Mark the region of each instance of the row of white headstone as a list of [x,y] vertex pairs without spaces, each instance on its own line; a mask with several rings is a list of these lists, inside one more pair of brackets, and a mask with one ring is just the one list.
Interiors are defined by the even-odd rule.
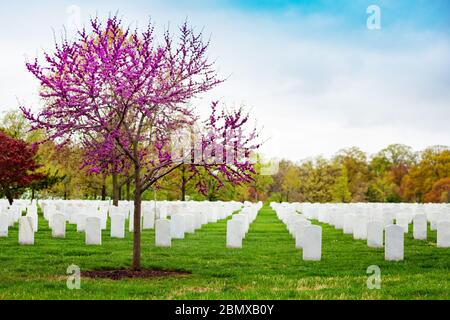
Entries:
[[320,226],[314,225],[309,221],[305,215],[299,213],[295,210],[288,210],[283,204],[277,203],[271,203],[271,207],[275,210],[277,216],[286,226],[290,234],[295,240],[295,247],[302,250],[302,258],[306,261],[320,261],[322,254],[322,229]]
[[[450,247],[450,208],[447,204],[439,205],[433,204],[428,212],[419,204],[419,210],[414,206],[409,205],[404,209],[397,213],[387,211],[386,213],[378,211],[376,214],[372,215],[368,212],[361,211],[354,213],[350,211],[346,214],[342,214],[342,208],[328,205],[324,209],[326,218],[331,217],[327,219],[323,219],[323,214],[319,214],[319,221],[333,225],[336,229],[343,229],[343,233],[352,234],[355,239],[367,240],[370,247],[383,247],[383,230],[388,226],[394,224],[401,227],[404,233],[409,233],[409,224],[412,224],[413,238],[417,240],[427,240],[428,223],[430,223],[430,230],[437,230],[437,247]],[[410,214],[405,210],[411,210],[415,214]]]
[[192,234],[203,226],[209,223],[214,223],[220,220],[227,218],[242,207],[242,203],[236,202],[224,202],[206,205],[202,202],[197,204],[197,208],[192,208],[189,210],[184,209],[184,213],[177,210],[171,210],[176,213],[170,214],[170,219],[164,216],[157,218],[155,224],[155,245],[159,247],[171,247],[172,239],[184,239],[185,234]]
[[[434,204],[429,206],[419,205],[416,206],[408,204],[404,206],[394,206],[399,212],[396,213],[392,211],[392,206],[387,205],[387,209],[383,209],[383,205],[377,204],[320,204],[285,203],[281,204],[275,204],[282,213],[286,215],[292,215],[301,212],[310,218],[317,219],[321,222],[331,224],[337,229],[342,229],[345,234],[352,234],[354,239],[363,240],[367,240],[368,247],[380,248],[385,247],[385,260],[392,261],[404,260],[404,234],[408,232],[410,223],[413,223],[413,238],[419,240],[427,240],[427,234],[428,222],[433,223],[426,217],[431,217],[437,231],[437,247],[450,247],[450,214],[448,205],[438,205]],[[410,210],[416,213],[413,215],[409,214],[404,210]],[[369,211],[372,207],[374,212]]]
[[[33,202],[26,204],[22,202],[14,203],[10,206],[4,202],[0,202],[0,237],[8,237],[9,227],[13,227],[15,223],[19,223],[19,244],[27,245],[34,244],[34,233],[38,231],[38,215],[36,202]],[[22,216],[25,211],[26,216]]]
[[356,217],[361,219],[382,221],[384,225],[393,224],[394,221],[408,232],[408,225],[412,223],[414,219],[417,215],[425,215],[427,223],[430,223],[430,230],[437,230],[438,222],[450,221],[450,204],[437,204],[433,203],[427,204],[395,203],[358,203],[344,204],[328,203],[324,204],[318,203],[292,203],[291,205],[297,210],[302,212],[310,218],[325,222],[343,228],[351,222]]
[[242,243],[249,230],[250,226],[256,218],[258,213],[262,206],[262,202],[259,202],[255,204],[246,203],[242,209],[239,213],[233,215],[231,219],[227,221],[226,240],[226,248],[242,248]]
[[[134,208],[132,202],[120,202],[118,207],[110,205],[104,202],[94,201],[75,201],[45,200],[40,203],[44,217],[48,222],[53,238],[65,238],[67,223],[76,224],[78,232],[84,232],[86,245],[101,245],[102,231],[107,228],[108,217],[111,221],[110,236],[114,238],[125,238],[125,223],[127,219],[130,233],[134,230]],[[200,202],[191,201],[187,202],[176,201],[172,202],[164,201],[159,202],[149,201],[144,201],[142,205],[141,226],[142,230],[156,228],[156,237],[155,241],[157,246],[170,246],[171,239],[183,239],[185,233],[192,233],[205,224],[223,219],[242,207],[242,202],[210,202],[206,201]],[[8,236],[8,227],[13,226],[15,222],[19,222],[19,244],[34,244],[34,234],[37,230],[38,223],[37,206],[35,202],[27,206],[16,208],[22,204],[19,200],[12,206],[2,206],[0,213],[0,236]],[[21,217],[23,207],[27,212],[27,216]],[[244,205],[248,205],[247,201]]]

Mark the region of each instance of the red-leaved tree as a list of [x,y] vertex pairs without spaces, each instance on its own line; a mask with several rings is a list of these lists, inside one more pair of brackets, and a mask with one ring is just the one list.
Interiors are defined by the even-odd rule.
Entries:
[[[44,108],[36,115],[22,106],[23,113],[31,122],[34,129],[45,129],[49,138],[61,144],[71,141],[81,143],[86,150],[85,159],[93,172],[100,172],[113,168],[130,167],[135,186],[134,205],[134,228],[133,269],[140,269],[141,238],[141,194],[163,177],[186,163],[193,174],[200,165],[217,179],[226,179],[234,183],[249,181],[254,170],[249,158],[252,150],[258,147],[255,129],[246,130],[249,118],[240,110],[229,113],[217,112],[217,103],[212,103],[212,113],[206,122],[200,122],[196,112],[188,103],[193,98],[213,88],[222,82],[217,76],[212,64],[207,57],[208,42],[204,43],[201,33],[197,33],[185,23],[180,28],[176,42],[167,30],[160,43],[154,39],[154,27],[150,24],[144,32],[124,28],[118,17],[111,17],[104,25],[97,19],[91,20],[91,31],[81,30],[76,40],[70,42],[66,40],[55,46],[54,52],[45,54],[46,63],[40,64],[37,59],[32,63],[27,63],[27,68],[40,82],[41,88],[40,95],[46,103]],[[183,128],[190,128],[195,124],[204,126],[195,135],[198,143],[189,143],[187,152],[177,153],[172,150],[173,136]]]
[[446,203],[450,203],[450,177],[446,178],[443,178],[439,180],[435,183],[434,184],[431,191],[426,194],[424,198],[424,202]]
[[37,149],[34,147],[21,140],[10,137],[0,130],[0,193],[6,197],[11,205],[13,202],[14,196],[16,196],[19,191],[27,187],[35,181],[42,179],[44,174],[33,172],[41,166],[34,161]]

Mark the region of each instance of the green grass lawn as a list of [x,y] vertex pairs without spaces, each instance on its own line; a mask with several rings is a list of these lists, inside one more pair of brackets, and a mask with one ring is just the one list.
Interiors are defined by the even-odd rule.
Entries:
[[[154,231],[144,231],[142,239],[142,266],[146,268],[177,269],[192,271],[191,275],[178,276],[169,278],[109,280],[81,278],[81,290],[69,290],[66,286],[66,270],[69,265],[76,264],[83,270],[103,268],[123,268],[131,265],[132,245],[132,235],[127,232],[126,239],[110,239],[108,230],[103,232],[103,246],[85,246],[83,233],[77,233],[75,225],[68,225],[65,239],[53,239],[47,223],[42,217],[34,246],[18,246],[18,225],[10,229],[9,238],[0,238],[0,299],[450,299],[450,249],[436,248],[436,232],[429,231],[427,241],[412,240],[412,229],[405,237],[405,260],[401,262],[384,262],[384,250],[368,248],[365,241],[358,241],[328,225],[323,225],[322,261],[318,262],[301,261],[301,250],[295,249],[295,241],[270,207],[263,207],[253,223],[241,249],[225,249],[226,221],[210,224],[181,240],[172,240],[172,248],[158,248],[154,246]],[[369,265],[378,265],[381,269],[381,290],[368,290],[366,283],[367,277],[366,270]]]

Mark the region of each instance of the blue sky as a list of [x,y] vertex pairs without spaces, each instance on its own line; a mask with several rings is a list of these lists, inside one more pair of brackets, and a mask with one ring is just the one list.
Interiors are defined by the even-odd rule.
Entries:
[[383,19],[383,23],[386,27],[400,22],[411,24],[420,28],[449,28],[450,8],[450,3],[446,0],[397,0],[391,1],[355,0],[351,1],[347,0],[321,0],[317,1],[307,0],[249,0],[245,1],[233,0],[225,0],[216,2],[223,6],[234,7],[251,12],[268,12],[272,14],[276,12],[281,13],[286,10],[292,9],[296,9],[306,15],[317,14],[325,14],[343,17],[351,26],[356,27],[361,24],[365,24],[365,17],[361,14],[369,5],[373,4],[378,5],[385,14]]
[[[157,0],[135,1],[73,1],[25,1],[10,3],[0,2],[0,41],[2,45],[0,64],[0,110],[17,108],[19,102],[39,109],[37,83],[25,70],[24,61],[52,48],[53,32],[58,36],[65,25],[71,35],[75,13],[79,14],[80,24],[86,24],[91,16],[107,17],[108,13],[118,11],[127,24],[144,26],[150,15],[161,31],[169,22],[173,29],[186,18],[198,28],[203,28],[212,40],[210,56],[217,61],[219,73],[229,77],[225,83],[200,100],[192,101],[202,113],[211,99],[219,99],[228,106],[246,105],[257,120],[268,140],[262,151],[269,157],[278,156],[295,160],[318,155],[330,156],[341,148],[356,145],[371,154],[390,143],[405,143],[417,149],[436,144],[450,145],[450,1],[442,0],[408,1],[404,0],[378,1],[355,0],[351,1],[227,0],[210,1],[192,0],[169,1]],[[378,5],[381,11],[381,30],[370,30],[366,28],[367,6]]]

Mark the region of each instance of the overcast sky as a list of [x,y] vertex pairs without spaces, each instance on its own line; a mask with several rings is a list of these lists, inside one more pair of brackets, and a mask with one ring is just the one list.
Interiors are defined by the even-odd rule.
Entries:
[[[119,2],[108,1],[17,1],[13,4],[2,1],[0,5],[0,98],[0,110],[15,109],[21,103],[37,109],[39,105],[37,81],[25,70],[25,58],[33,59],[45,50],[52,49],[55,33],[57,38],[65,25],[70,36],[74,24],[85,24],[91,16],[105,17],[117,11],[128,25],[144,27],[150,16],[160,32],[169,24],[173,29],[187,18],[191,23],[211,37],[210,58],[215,59],[220,74],[228,79],[225,83],[194,103],[204,111],[211,100],[219,99],[228,106],[245,105],[263,129],[263,136],[267,140],[262,150],[267,157],[284,157],[295,161],[316,155],[330,156],[343,147],[357,146],[370,154],[392,143],[404,143],[418,150],[430,145],[450,145],[450,1],[443,0],[423,1],[398,0],[386,1],[295,1],[291,0],[215,1],[167,1],[147,0]],[[381,29],[371,31],[367,27],[367,7],[373,4],[379,6],[381,14]]]

